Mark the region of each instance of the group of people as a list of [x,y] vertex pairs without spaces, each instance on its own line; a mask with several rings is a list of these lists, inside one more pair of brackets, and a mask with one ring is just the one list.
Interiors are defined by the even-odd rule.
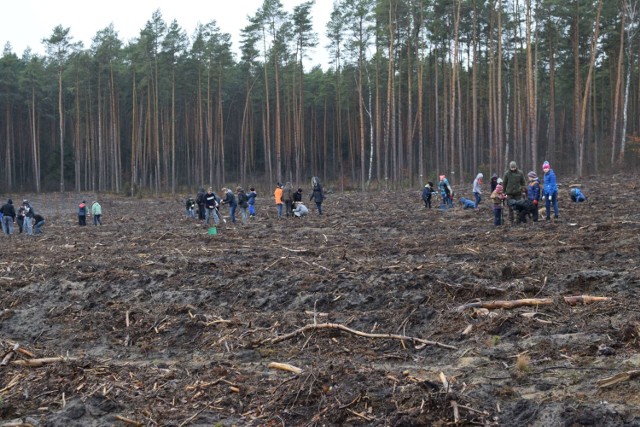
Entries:
[[[494,173],[491,179],[491,198],[494,217],[494,224],[498,226],[503,224],[503,208],[507,207],[510,222],[514,222],[525,223],[529,216],[534,222],[538,221],[539,205],[542,199],[545,203],[545,219],[550,221],[552,211],[555,219],[559,218],[558,201],[558,189],[556,176],[548,161],[544,161],[542,168],[544,175],[542,185],[538,176],[535,171],[530,171],[526,176],[518,167],[516,161],[510,161],[508,170],[501,179]],[[477,209],[482,199],[482,187],[484,175],[478,172],[473,182],[472,190],[475,200],[460,197],[460,202],[465,209]],[[454,192],[445,175],[440,175],[438,191],[442,199],[441,207],[445,209],[453,207]],[[421,194],[426,208],[431,208],[431,202],[433,195],[436,191],[432,182],[427,182]],[[580,202],[588,200],[578,187],[571,190],[571,191],[571,197],[573,201]]]
[[[78,220],[79,226],[86,226],[86,219],[88,215],[89,210],[86,200],[82,200],[78,207]],[[93,217],[94,226],[102,225],[101,218],[102,214],[102,210],[101,206],[97,201],[93,201],[91,208],[91,214]]]
[[[302,188],[298,188],[295,192],[291,183],[287,182],[284,186],[280,183],[277,183],[274,193],[275,204],[277,205],[278,218],[282,218],[283,214],[283,205],[286,217],[300,217],[305,216],[309,213],[309,209],[303,204],[303,192]],[[325,197],[323,188],[318,177],[312,177],[312,191],[308,200],[315,202],[318,215],[323,215],[322,208],[322,203]]]
[[41,234],[45,221],[44,217],[35,211],[28,200],[25,198],[16,212],[12,199],[8,199],[6,203],[0,208],[0,220],[2,224],[2,229],[5,234],[11,236],[14,231],[14,224],[17,223],[19,228],[19,233],[23,232],[27,235]]
[[[210,186],[207,191],[201,188],[195,199],[191,196],[187,197],[185,204],[186,218],[204,220],[206,225],[217,225],[226,221],[220,212],[220,208],[225,205],[229,207],[231,223],[236,224],[236,211],[240,210],[242,224],[256,217],[256,199],[258,195],[255,188],[251,187],[247,193],[242,187],[237,187],[235,192],[228,188],[223,188],[220,196],[215,193]],[[303,188],[294,189],[291,183],[287,182],[284,186],[278,182],[274,192],[275,203],[277,208],[278,218],[282,218],[283,214],[289,217],[300,217],[305,216],[310,212],[303,202]],[[324,192],[319,179],[315,176],[312,180],[313,189],[309,200],[315,201],[319,216],[322,215],[322,202],[324,198]]]

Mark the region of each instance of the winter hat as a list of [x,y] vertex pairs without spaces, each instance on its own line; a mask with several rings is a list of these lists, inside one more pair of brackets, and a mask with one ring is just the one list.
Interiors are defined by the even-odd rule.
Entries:
[[538,178],[537,174],[533,171],[531,171],[528,173],[528,177],[532,179],[536,179]]
[[496,192],[498,193],[502,193],[503,189],[503,186],[499,184],[498,184],[495,189]]
[[550,165],[548,161],[545,160],[542,166],[543,169],[550,169]]
[[511,161],[509,165],[509,168],[512,169],[517,169],[517,165],[515,161]]
[[503,182],[502,178],[498,178],[497,180],[497,184],[502,184]]

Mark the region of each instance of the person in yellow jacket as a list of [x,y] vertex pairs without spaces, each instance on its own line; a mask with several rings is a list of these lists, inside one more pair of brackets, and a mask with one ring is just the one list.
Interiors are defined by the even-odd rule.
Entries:
[[277,206],[278,214],[278,218],[282,218],[283,200],[282,201],[283,193],[283,189],[282,184],[278,182],[275,189],[274,194],[275,202]]

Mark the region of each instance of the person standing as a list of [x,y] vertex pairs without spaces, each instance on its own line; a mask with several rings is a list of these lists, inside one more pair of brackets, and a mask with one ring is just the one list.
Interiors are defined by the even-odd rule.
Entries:
[[537,223],[538,219],[538,207],[541,194],[540,182],[538,176],[533,170],[528,173],[529,182],[527,188],[527,199],[533,203],[534,207],[532,214],[532,221]]
[[213,191],[211,187],[209,187],[207,192],[204,196],[204,199],[206,225],[209,225],[212,217],[214,222],[217,226],[220,222],[220,219],[218,215],[219,198],[217,196]]
[[324,199],[324,193],[323,188],[318,177],[312,177],[312,184],[313,190],[309,200],[314,200],[318,211],[318,215],[322,215],[322,203]]
[[490,181],[490,194],[494,192],[497,185],[498,185],[498,181],[499,179],[497,175],[497,174],[494,173],[491,178]]
[[94,226],[101,225],[102,225],[101,220],[102,211],[101,206],[98,202],[99,201],[93,201],[91,210],[93,218]]
[[554,219],[558,219],[559,215],[557,200],[558,190],[556,176],[548,161],[544,161],[542,168],[544,172],[544,184],[543,195],[545,200],[546,214],[546,220],[550,220],[551,211],[550,210],[552,204],[554,213]]
[[481,197],[482,191],[481,187],[482,185],[483,174],[479,172],[473,182],[473,193],[475,197],[475,207],[477,208],[479,204],[482,199]]
[[502,185],[498,184],[495,189],[492,193],[490,197],[493,202],[494,221],[494,225],[498,226],[502,225],[503,203],[507,196],[503,193],[503,189]]
[[22,204],[24,211],[23,229],[26,235],[33,235],[33,221],[34,211],[29,202],[25,199]]
[[196,203],[198,207],[198,219],[201,220],[205,220],[206,216],[206,212],[205,203],[206,199],[205,198],[206,193],[203,187],[201,187],[197,194],[196,199]]
[[237,207],[237,202],[232,190],[229,188],[223,188],[222,191],[225,196],[221,203],[229,205],[230,209],[230,214],[232,223],[234,224],[236,223],[235,214]]
[[294,193],[293,188],[291,182],[287,182],[284,187],[282,199],[285,205],[286,217],[293,216],[293,197]]
[[282,209],[283,203],[282,198],[283,194],[282,183],[278,182],[274,191],[274,196],[276,207],[277,205],[278,218],[282,218]]
[[431,209],[431,204],[432,194],[434,190],[433,187],[433,183],[429,181],[424,187],[421,197],[425,204],[425,208]]
[[505,173],[503,181],[503,188],[507,198],[507,205],[509,208],[509,219],[512,224],[515,219],[513,204],[522,198],[523,190],[526,190],[526,183],[524,175],[518,168],[515,161],[511,161],[509,165],[509,170]]
[[0,210],[3,216],[2,223],[2,228],[5,234],[12,235],[15,221],[16,213],[13,203],[12,199],[8,199],[6,204],[1,207]]
[[257,193],[254,187],[251,187],[249,193],[247,193],[248,198],[249,212],[250,218],[255,218],[256,214],[255,207],[255,200],[257,197]]
[[86,219],[88,212],[88,208],[85,200],[82,200],[78,207],[78,222],[79,226],[86,226]]
[[445,175],[439,175],[439,188],[441,195],[442,199],[443,209],[450,208],[454,208],[453,201],[453,191]]
[[194,199],[192,198],[194,197],[189,196],[186,200],[185,206],[186,208],[186,217],[187,219],[191,218],[195,218],[195,208],[196,204]]
[[240,209],[241,215],[242,224],[245,224],[248,219],[248,215],[249,199],[242,187],[237,187],[236,191],[237,195],[238,205]]

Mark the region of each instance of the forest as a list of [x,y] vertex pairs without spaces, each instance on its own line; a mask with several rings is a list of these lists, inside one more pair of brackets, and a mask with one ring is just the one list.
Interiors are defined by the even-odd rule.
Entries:
[[[89,48],[73,40],[73,28],[57,26],[42,38],[47,54],[40,56],[28,50],[18,56],[7,42],[0,60],[0,191],[104,191],[130,195],[188,192],[200,186],[263,185],[270,188],[277,181],[300,183],[315,175],[339,190],[412,188],[445,173],[453,183],[470,182],[477,172],[501,174],[511,159],[527,170],[537,170],[545,159],[564,175],[582,176],[637,168],[640,143],[639,0],[337,0],[326,28],[313,28],[311,17],[314,1],[303,2],[287,13],[279,0],[265,0],[243,27],[241,45],[235,49],[212,15],[190,35],[175,21],[167,23],[157,9],[133,41],[122,42],[114,25],[98,30]],[[305,69],[303,60],[319,49],[329,50],[330,66]],[[318,31],[326,32],[329,45],[318,46]]]

